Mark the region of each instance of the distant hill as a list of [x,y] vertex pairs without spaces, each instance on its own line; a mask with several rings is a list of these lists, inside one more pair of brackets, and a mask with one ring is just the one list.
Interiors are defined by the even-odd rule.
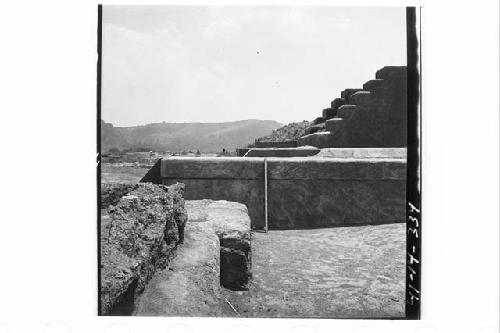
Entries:
[[204,153],[212,153],[219,152],[224,148],[230,151],[254,141],[256,138],[268,135],[274,130],[282,126],[282,124],[271,120],[246,120],[217,123],[155,123],[146,125],[127,127],[115,127],[111,124],[101,120],[101,150],[106,153],[110,148],[127,149],[142,149],[158,151],[194,151],[199,150]]
[[269,134],[262,137],[257,138],[256,141],[267,141],[278,142],[283,141],[296,140],[305,134],[305,129],[312,125],[312,123],[308,121],[304,120],[305,121],[299,122],[291,123],[279,128],[275,129]]

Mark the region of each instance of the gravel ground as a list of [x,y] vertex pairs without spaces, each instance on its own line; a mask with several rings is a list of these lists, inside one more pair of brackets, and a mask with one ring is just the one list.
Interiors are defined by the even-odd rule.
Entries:
[[405,269],[405,224],[389,224],[387,225],[304,230],[272,231],[266,234],[256,232],[252,233],[252,266],[253,278],[248,291],[235,292],[224,289],[224,295],[242,317],[309,317],[318,318],[389,317],[404,317]]

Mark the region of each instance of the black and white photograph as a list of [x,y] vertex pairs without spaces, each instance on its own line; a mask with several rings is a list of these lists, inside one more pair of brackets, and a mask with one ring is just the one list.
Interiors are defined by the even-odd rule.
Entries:
[[0,333],[143,333],[269,333],[500,333],[500,2],[492,0],[198,0],[42,1],[7,1],[0,6],[2,49],[0,53],[2,172],[0,234]]
[[101,315],[199,317],[370,318],[415,319],[419,317],[420,210],[418,133],[419,99],[417,9],[404,7],[196,6],[104,6],[100,8],[100,161],[99,310]]

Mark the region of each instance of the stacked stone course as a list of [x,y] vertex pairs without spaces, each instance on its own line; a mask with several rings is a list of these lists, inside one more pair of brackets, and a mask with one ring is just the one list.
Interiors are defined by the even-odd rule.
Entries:
[[[375,147],[406,147],[407,143],[406,135],[407,131],[407,83],[405,66],[387,66],[377,71],[374,79],[367,81],[362,88],[349,88],[342,91],[339,98],[335,98],[328,108],[323,109],[321,116],[317,117],[309,127],[305,129],[305,134],[296,141],[296,146],[302,146],[307,145],[319,148],[352,148]],[[262,146],[278,148],[282,148],[279,142],[259,142]]]
[[311,145],[319,148],[348,147],[356,148],[363,147],[406,147],[406,139],[407,100],[406,93],[406,67],[388,66],[377,71],[376,78],[365,83],[362,89],[346,89],[341,92],[341,97],[334,99],[331,103],[331,107],[323,110],[322,118],[326,119],[324,123],[315,124],[306,130],[306,135],[298,139],[298,145]]

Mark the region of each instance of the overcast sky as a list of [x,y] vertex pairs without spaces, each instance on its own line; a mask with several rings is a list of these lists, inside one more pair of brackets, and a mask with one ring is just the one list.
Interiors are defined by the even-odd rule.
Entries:
[[271,7],[165,6],[103,6],[103,19],[102,119],[117,126],[130,126],[158,122],[214,122],[247,119],[272,119],[283,123],[315,119],[343,89],[361,87],[363,83],[374,78],[375,71],[386,65],[406,65],[405,8]]

